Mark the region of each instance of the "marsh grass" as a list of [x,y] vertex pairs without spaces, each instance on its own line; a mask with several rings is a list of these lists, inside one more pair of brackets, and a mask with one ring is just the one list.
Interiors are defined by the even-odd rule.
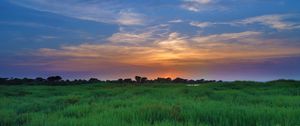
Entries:
[[245,82],[234,82],[230,83],[213,83],[190,87],[183,84],[158,84],[137,86],[135,85],[108,85],[104,84],[86,85],[62,86],[0,86],[0,125],[5,126],[102,126],[182,126],[258,126],[295,126],[300,125],[300,84],[297,82],[271,82],[267,83]]

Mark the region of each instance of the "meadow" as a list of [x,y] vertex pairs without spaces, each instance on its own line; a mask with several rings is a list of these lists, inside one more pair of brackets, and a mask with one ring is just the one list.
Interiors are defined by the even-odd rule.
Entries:
[[242,82],[230,82],[201,84],[197,86],[189,86],[185,84],[146,84],[142,85],[122,84],[106,84],[102,83],[87,85],[60,86],[30,85],[0,86],[0,125],[3,126],[154,126],[254,126],[295,126],[300,125],[300,83],[295,81],[280,81],[264,83],[240,81]]

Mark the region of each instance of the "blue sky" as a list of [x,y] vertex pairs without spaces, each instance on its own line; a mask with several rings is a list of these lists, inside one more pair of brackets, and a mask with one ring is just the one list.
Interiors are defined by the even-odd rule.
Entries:
[[68,78],[81,78],[96,77],[102,79],[115,79],[119,77],[131,77],[138,74],[154,78],[159,76],[168,77],[174,77],[178,76],[195,79],[199,78],[233,80],[243,79],[248,80],[269,80],[281,78],[300,79],[300,68],[296,66],[300,61],[300,11],[299,7],[300,1],[290,0],[176,0],[169,1],[163,0],[112,0],[108,1],[102,0],[24,0],[20,1],[12,0],[1,0],[0,5],[0,56],[0,76],[7,77],[29,77],[59,75]]

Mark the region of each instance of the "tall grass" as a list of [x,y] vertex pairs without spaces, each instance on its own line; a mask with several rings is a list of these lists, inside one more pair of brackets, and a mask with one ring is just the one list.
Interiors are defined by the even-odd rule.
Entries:
[[300,84],[297,82],[274,82],[266,83],[244,82],[234,82],[230,83],[214,83],[201,85],[197,87],[189,87],[185,85],[158,84],[138,86],[130,85],[123,86],[117,85],[107,85],[103,84],[91,85],[61,86],[0,86],[0,126],[99,126],[199,126],[295,126],[300,125]]

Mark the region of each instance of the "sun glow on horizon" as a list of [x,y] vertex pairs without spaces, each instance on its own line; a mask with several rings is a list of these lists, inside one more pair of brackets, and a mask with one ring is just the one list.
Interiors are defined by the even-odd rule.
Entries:
[[0,62],[0,75],[11,77],[29,75],[34,76],[59,74],[78,77],[95,76],[105,78],[131,77],[135,75],[146,75],[151,78],[162,77],[169,77],[174,78],[178,77],[195,78],[199,76],[228,78],[233,77],[254,79],[263,76],[267,78],[289,77],[294,78],[300,78],[300,72],[296,64],[300,64],[300,16],[299,1],[269,1],[197,0],[152,1],[146,0],[141,2],[126,0],[115,0],[111,1],[101,0],[84,1],[78,0],[53,1],[49,0],[24,0],[20,1],[8,0],[1,0],[0,5],[3,5],[0,12],[0,53],[1,57]]

